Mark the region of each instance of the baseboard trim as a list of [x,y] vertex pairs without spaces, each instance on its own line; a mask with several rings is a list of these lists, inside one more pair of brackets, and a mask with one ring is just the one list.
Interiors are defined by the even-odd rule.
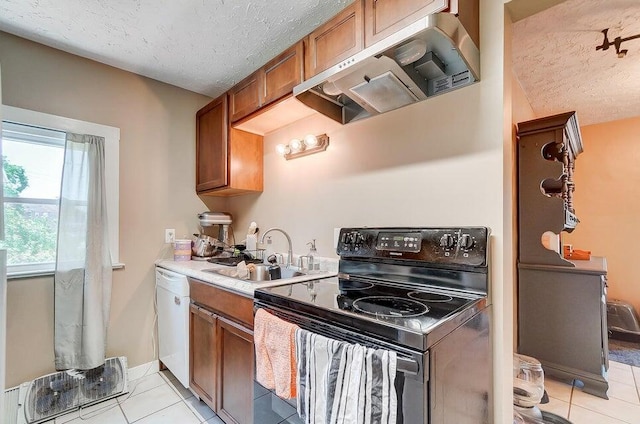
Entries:
[[129,381],[133,381],[148,375],[159,372],[159,360],[155,360],[150,362],[133,367],[128,369],[128,373]]

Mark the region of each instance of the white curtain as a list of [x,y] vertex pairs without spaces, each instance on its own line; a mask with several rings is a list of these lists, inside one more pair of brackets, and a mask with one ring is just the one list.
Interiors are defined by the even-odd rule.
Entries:
[[107,228],[107,211],[105,191],[105,138],[96,136],[67,134],[60,201],[57,254],[55,277],[54,315],[55,327],[54,341],[56,369],[91,369],[103,364],[105,359],[107,325],[109,320],[112,278],[112,269]]

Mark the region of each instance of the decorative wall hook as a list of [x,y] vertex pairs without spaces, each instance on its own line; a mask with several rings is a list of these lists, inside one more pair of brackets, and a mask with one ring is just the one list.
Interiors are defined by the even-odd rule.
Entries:
[[609,28],[600,31],[604,34],[604,39],[602,45],[596,46],[596,50],[601,50],[606,51],[612,45],[615,47],[618,58],[624,58],[628,52],[627,48],[621,50],[622,43],[628,41],[635,39],[640,38],[640,34],[635,35],[623,38],[619,36],[614,39],[611,43],[608,38],[608,32]]

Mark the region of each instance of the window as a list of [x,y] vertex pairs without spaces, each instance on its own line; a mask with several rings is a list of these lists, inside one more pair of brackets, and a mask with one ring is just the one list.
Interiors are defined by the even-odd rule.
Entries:
[[7,250],[7,272],[9,277],[46,274],[52,272],[55,267],[59,200],[66,132],[105,136],[106,184],[110,250],[114,266],[119,266],[118,235],[119,230],[118,203],[118,171],[119,129],[11,107],[3,106],[2,142],[5,236],[4,246]]
[[56,256],[57,219],[62,169],[64,157],[65,133],[16,123],[3,122],[2,130],[5,230],[5,247],[7,251],[7,263],[17,271],[23,271],[44,268],[53,269]]

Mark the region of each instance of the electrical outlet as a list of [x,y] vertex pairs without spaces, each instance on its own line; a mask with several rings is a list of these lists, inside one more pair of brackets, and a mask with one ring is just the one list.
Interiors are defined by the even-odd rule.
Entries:
[[174,243],[175,241],[175,229],[165,229],[165,243]]

